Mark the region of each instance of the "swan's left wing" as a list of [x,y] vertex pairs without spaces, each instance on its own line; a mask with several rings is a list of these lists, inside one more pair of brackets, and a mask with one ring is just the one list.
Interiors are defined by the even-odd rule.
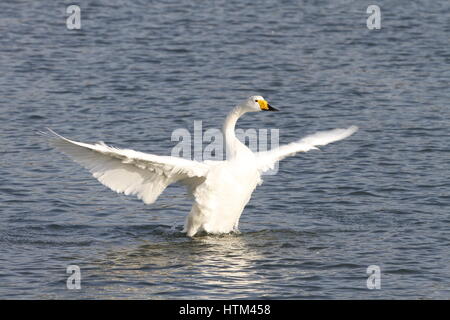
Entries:
[[352,126],[345,129],[335,129],[327,131],[318,132],[303,138],[295,142],[281,146],[278,148],[267,151],[257,153],[257,165],[260,172],[264,172],[273,169],[275,164],[279,161],[289,156],[292,156],[299,152],[306,152],[310,150],[318,149],[317,146],[321,146],[347,138],[358,130],[357,126]]
[[120,149],[109,146],[103,143],[89,144],[70,140],[48,129],[53,135],[51,141],[52,145],[70,157],[75,161],[90,171],[95,178],[115,192],[134,195],[147,204],[153,203],[169,184],[177,182],[183,183],[191,190],[203,181],[208,171],[208,167],[206,164],[181,158],[168,156],[159,156],[126,149]]

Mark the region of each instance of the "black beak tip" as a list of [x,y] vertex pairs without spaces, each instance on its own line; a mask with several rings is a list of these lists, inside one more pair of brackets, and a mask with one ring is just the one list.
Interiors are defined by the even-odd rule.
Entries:
[[269,104],[268,105],[268,111],[279,111],[279,110],[273,107]]

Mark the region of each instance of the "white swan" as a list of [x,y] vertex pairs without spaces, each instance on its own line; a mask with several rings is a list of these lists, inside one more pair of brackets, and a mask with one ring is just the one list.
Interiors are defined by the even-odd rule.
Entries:
[[194,203],[185,223],[184,232],[191,237],[202,231],[209,233],[226,233],[237,230],[240,216],[256,186],[262,182],[260,178],[262,173],[272,168],[279,161],[298,152],[305,152],[320,146],[346,138],[358,130],[354,125],[346,129],[337,129],[315,133],[300,140],[269,151],[254,153],[235,137],[235,123],[246,112],[277,111],[262,96],[252,96],[235,107],[226,118],[223,129],[228,158],[224,161],[210,161],[198,162],[170,156],[159,156],[126,149],[120,149],[108,146],[103,143],[90,144],[73,141],[65,138],[50,130],[53,134],[53,145],[90,171],[100,182],[114,191],[128,195],[135,195],[146,204],[153,203],[169,184],[179,182],[188,187],[188,192],[194,199]]

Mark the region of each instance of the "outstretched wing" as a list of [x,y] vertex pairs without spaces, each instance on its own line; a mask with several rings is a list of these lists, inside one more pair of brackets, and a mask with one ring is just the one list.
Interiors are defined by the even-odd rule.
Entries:
[[317,146],[321,146],[347,138],[358,130],[357,126],[352,126],[346,129],[335,129],[327,131],[319,132],[313,134],[305,137],[295,142],[281,146],[278,148],[267,151],[257,153],[257,161],[258,169],[262,172],[272,169],[277,162],[289,156],[293,156],[298,152],[306,152],[313,149],[318,149]]
[[48,129],[52,134],[51,144],[70,157],[75,161],[90,171],[94,177],[104,185],[116,192],[128,195],[135,195],[146,204],[153,203],[169,184],[179,181],[192,189],[203,181],[208,171],[208,166],[203,163],[170,156],[158,156],[127,149],[120,149],[108,146],[102,142],[94,144],[90,144],[73,141],[59,135],[50,129]]

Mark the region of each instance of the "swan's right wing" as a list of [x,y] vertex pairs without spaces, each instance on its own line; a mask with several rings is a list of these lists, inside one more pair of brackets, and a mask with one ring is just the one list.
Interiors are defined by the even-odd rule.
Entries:
[[51,144],[90,171],[95,178],[115,192],[136,196],[147,204],[153,203],[169,184],[176,182],[180,182],[188,186],[191,191],[205,179],[209,167],[203,163],[170,156],[159,156],[126,149],[120,149],[108,146],[104,143],[90,144],[73,141],[59,135],[49,129],[52,134]]
[[292,156],[299,152],[306,152],[313,149],[318,149],[317,146],[321,146],[347,138],[358,130],[357,126],[352,126],[345,129],[335,129],[327,131],[318,132],[303,138],[295,142],[281,146],[278,148],[267,151],[257,153],[257,165],[260,172],[264,172],[273,169],[275,164],[279,161],[289,156]]

